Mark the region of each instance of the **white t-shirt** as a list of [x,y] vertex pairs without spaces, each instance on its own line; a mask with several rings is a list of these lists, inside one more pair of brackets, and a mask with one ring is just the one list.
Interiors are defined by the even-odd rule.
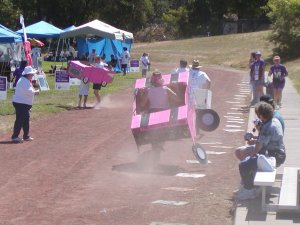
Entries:
[[109,66],[107,64],[102,61],[100,61],[100,62],[95,64],[95,67],[100,68],[104,68],[105,66]]
[[89,93],[89,82],[85,83],[81,80],[79,92],[79,95],[83,95],[87,96]]
[[30,81],[26,77],[22,76],[18,81],[16,86],[12,101],[16,103],[26,104],[28,105],[32,105],[33,103],[35,92],[36,92]]
[[123,51],[121,55],[121,64],[124,64],[122,65],[127,64],[128,66],[129,62],[130,55],[129,51]]
[[148,70],[148,66],[150,62],[148,56],[142,56],[140,60],[141,60],[141,68],[145,70]]
[[175,72],[176,73],[189,72],[189,69],[185,67],[180,67],[176,69]]
[[203,88],[203,85],[207,82],[211,82],[210,78],[208,76],[205,72],[199,70],[195,70],[191,69],[189,73],[189,84],[190,88]]

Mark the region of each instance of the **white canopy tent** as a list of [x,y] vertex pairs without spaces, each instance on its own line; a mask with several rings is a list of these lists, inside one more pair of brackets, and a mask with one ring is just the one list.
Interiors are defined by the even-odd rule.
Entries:
[[60,36],[61,38],[80,37],[85,37],[96,36],[104,38],[108,38],[114,40],[118,40],[133,39],[133,34],[129,32],[122,30],[119,29],[98,20],[95,20],[77,27],[75,29],[61,33]]

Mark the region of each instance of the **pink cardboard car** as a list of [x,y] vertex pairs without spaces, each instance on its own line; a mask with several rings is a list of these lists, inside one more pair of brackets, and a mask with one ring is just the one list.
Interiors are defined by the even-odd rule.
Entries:
[[71,77],[73,77],[84,80],[84,82],[101,83],[104,87],[107,83],[111,83],[113,80],[115,72],[105,68],[99,68],[81,63],[80,61],[71,61],[68,68],[68,72]]
[[135,85],[135,94],[133,104],[133,112],[131,124],[131,129],[137,145],[138,147],[145,144],[151,144],[164,141],[185,138],[191,138],[193,143],[193,147],[192,149],[195,156],[201,163],[207,163],[206,153],[200,144],[196,143],[197,136],[199,135],[199,129],[210,131],[215,130],[219,124],[219,117],[217,113],[210,109],[211,93],[209,90],[200,89],[194,92],[194,90],[189,90],[189,72],[183,72],[185,73],[163,75],[164,84],[174,91],[180,99],[179,103],[171,102],[169,97],[170,109],[152,113],[148,113],[149,102],[147,95],[147,91],[150,84],[150,79],[148,78],[137,79]]

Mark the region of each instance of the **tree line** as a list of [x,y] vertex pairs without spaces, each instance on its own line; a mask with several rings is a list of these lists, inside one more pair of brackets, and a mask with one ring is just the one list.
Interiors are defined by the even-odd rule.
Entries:
[[300,54],[297,50],[300,44],[300,0],[253,0],[249,1],[239,0],[131,0],[28,0],[0,0],[0,23],[13,30],[20,29],[19,18],[20,14],[23,14],[27,25],[43,20],[63,29],[72,25],[77,26],[95,19],[98,19],[111,25],[137,34],[149,27],[163,27],[162,32],[164,33],[171,34],[173,38],[186,38],[195,36],[206,35],[209,31],[210,35],[222,34],[225,21],[247,20],[252,21],[268,21],[272,23],[272,34],[269,39],[276,44],[276,52],[294,57]]
[[18,18],[20,14],[24,15],[26,24],[31,24],[43,20],[47,21],[60,28],[65,28],[71,25],[80,25],[94,19],[98,19],[121,29],[128,30],[134,33],[152,24],[156,24],[163,25],[170,29],[179,37],[186,37],[204,34],[209,29],[212,34],[221,34],[221,29],[224,19],[224,15],[235,14],[238,18],[245,19],[257,19],[266,18],[266,12],[260,8],[267,5],[267,0],[253,0],[249,1],[235,0],[229,0],[225,1],[221,0],[109,0],[34,0],[1,0],[0,17],[1,23],[11,28],[19,28]]

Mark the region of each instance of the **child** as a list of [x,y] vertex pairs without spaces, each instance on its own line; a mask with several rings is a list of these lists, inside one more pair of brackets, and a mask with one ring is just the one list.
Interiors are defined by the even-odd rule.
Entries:
[[84,96],[83,103],[83,107],[86,108],[86,105],[87,99],[89,92],[89,82],[82,79],[80,85],[79,93],[79,97],[78,108],[82,108],[81,107],[82,96]]
[[146,78],[147,71],[149,70],[150,63],[148,55],[148,53],[143,53],[143,54],[140,60],[141,60],[142,74],[142,78]]
[[[101,99],[99,93],[100,90],[102,86],[102,83],[93,83],[93,87],[95,98],[96,96],[97,104],[100,103]],[[107,65],[100,56],[96,56],[95,67],[99,68],[103,68],[107,66]]]

